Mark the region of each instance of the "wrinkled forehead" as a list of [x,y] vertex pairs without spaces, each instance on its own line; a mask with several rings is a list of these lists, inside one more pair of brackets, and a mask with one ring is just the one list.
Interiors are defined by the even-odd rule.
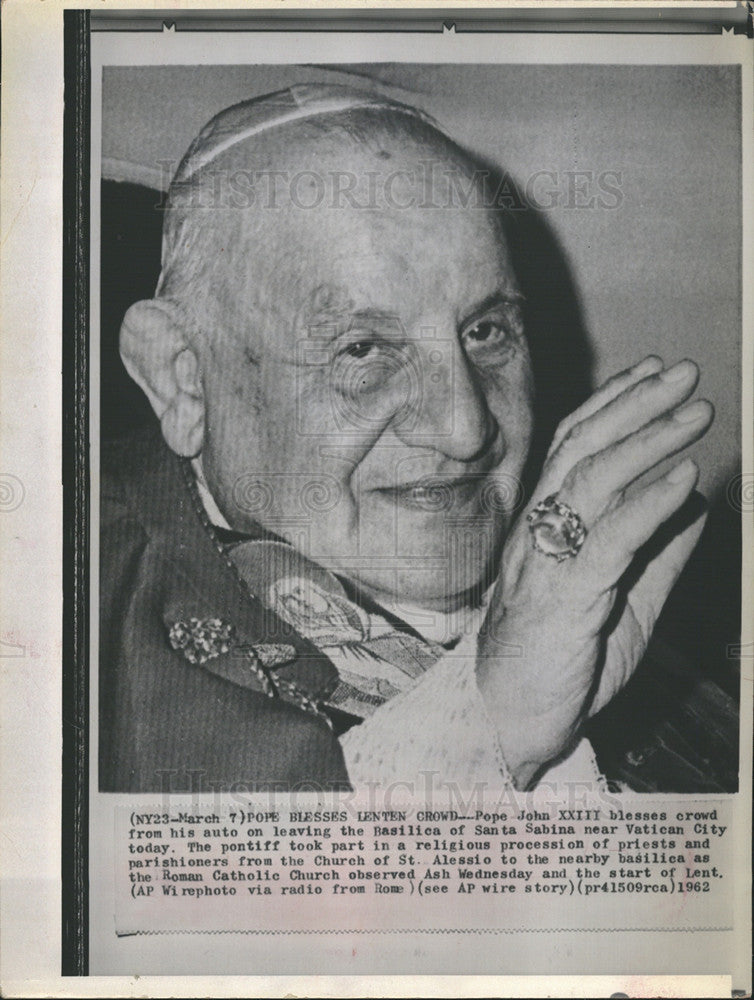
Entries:
[[[308,197],[321,203],[311,208],[292,205],[280,215],[265,244],[272,282],[282,295],[287,290],[294,302],[304,302],[311,287],[332,286],[350,290],[357,301],[375,306],[419,305],[423,297],[435,302],[461,296],[472,286],[482,292],[487,285],[515,284],[501,228],[482,198],[470,194],[472,179],[444,161],[431,162],[396,150],[389,162],[364,163],[357,158],[349,164],[353,168],[333,180],[327,177],[327,161],[321,162],[322,173],[305,188]],[[350,200],[336,197],[344,191],[342,184],[350,184]]]
[[327,283],[360,291],[362,299],[376,298],[375,304],[407,299],[407,285],[414,296],[423,288],[449,295],[470,276],[478,276],[481,283],[493,281],[488,275],[506,268],[508,257],[502,234],[475,178],[444,158],[430,159],[426,151],[385,143],[380,155],[364,149],[312,150],[298,158],[293,170],[279,169],[279,173],[256,181],[257,206],[247,211],[239,210],[225,233],[222,255],[233,261],[237,287],[263,279],[266,288],[276,291],[275,302],[301,303],[309,289]]

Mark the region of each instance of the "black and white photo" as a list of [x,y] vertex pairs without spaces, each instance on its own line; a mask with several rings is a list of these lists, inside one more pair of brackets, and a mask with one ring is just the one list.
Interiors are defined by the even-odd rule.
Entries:
[[146,11],[133,0],[86,10],[73,0],[7,0],[4,5],[0,271],[2,402],[0,489],[2,695],[0,989],[4,996],[741,996],[750,994],[754,388],[752,179],[754,102],[751,15],[741,4],[548,4],[425,9],[403,2],[211,9],[189,1]]
[[[334,67],[113,67],[103,73],[102,336],[103,373],[100,585],[99,774],[102,791],[335,788],[417,781],[426,772],[465,787],[533,789],[540,780],[596,780],[620,791],[731,792],[737,787],[737,666],[729,651],[738,639],[737,511],[729,487],[739,470],[735,352],[741,337],[736,268],[741,190],[736,67],[445,66],[408,65]],[[530,90],[540,95],[539,114],[569,109],[567,127],[537,143]],[[201,122],[224,92],[244,97]],[[145,105],[147,92],[165,94],[156,109]],[[183,136],[201,121],[185,155]]]

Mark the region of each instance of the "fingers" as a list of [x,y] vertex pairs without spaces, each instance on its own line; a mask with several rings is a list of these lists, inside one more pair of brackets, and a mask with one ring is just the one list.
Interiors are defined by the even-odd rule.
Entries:
[[[649,541],[658,530],[689,498],[698,480],[698,468],[692,460],[685,459],[656,481],[648,485],[616,507],[599,520],[590,531],[579,556],[588,562],[605,587],[612,587],[628,568],[638,550]],[[697,535],[691,542],[687,552],[679,552],[667,546],[664,565],[672,567],[666,571],[668,590],[696,541]],[[678,566],[677,556],[684,556]]]
[[646,377],[630,385],[596,412],[574,424],[548,462],[554,473],[562,478],[571,467],[581,459],[604,449],[683,403],[692,393],[697,383],[699,374],[697,366],[692,361],[682,361],[669,369]]
[[577,509],[588,523],[593,523],[601,514],[619,501],[622,493],[631,483],[665,459],[684,449],[705,434],[715,416],[712,405],[707,400],[697,400],[655,420],[636,431],[623,440],[577,463],[564,479],[558,495]]
[[[586,587],[594,596],[614,586],[640,549],[688,498],[699,476],[695,464],[687,460],[654,482],[644,486],[642,476],[662,462],[704,436],[714,417],[713,405],[704,400],[688,402],[700,376],[695,363],[686,360],[664,371],[660,359],[652,357],[609,381],[571,417],[571,426],[562,425],[533,498],[536,502],[553,493],[580,515],[588,532],[579,558],[559,564],[559,573],[587,569],[585,580],[591,577],[592,583]],[[531,546],[526,523],[521,519],[505,546],[506,574],[512,580],[525,573]]]
[[661,372],[664,366],[662,361],[658,356],[650,355],[634,366],[611,377],[588,399],[576,410],[563,420],[557,430],[548,453],[554,453],[574,427],[584,421],[641,380]]

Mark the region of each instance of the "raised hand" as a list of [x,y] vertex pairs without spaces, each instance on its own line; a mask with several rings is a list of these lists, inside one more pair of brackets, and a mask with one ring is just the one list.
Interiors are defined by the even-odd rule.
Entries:
[[478,645],[477,682],[498,730],[502,750],[517,788],[529,787],[543,768],[568,751],[585,720],[606,705],[628,681],[644,653],[661,608],[700,536],[706,515],[700,513],[653,552],[647,542],[660,540],[660,528],[690,499],[699,469],[687,458],[652,482],[637,482],[650,470],[703,436],[713,420],[713,407],[705,400],[687,402],[698,382],[698,368],[686,360],[665,371],[660,359],[651,357],[608,381],[557,428],[532,504],[554,495],[581,517],[587,533],[577,554],[559,560],[534,548],[527,519],[521,516],[506,539],[500,574]]

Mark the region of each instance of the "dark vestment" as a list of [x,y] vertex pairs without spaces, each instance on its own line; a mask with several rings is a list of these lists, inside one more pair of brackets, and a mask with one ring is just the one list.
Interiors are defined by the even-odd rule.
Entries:
[[[172,790],[294,788],[308,782],[312,789],[348,787],[348,778],[337,736],[324,717],[299,707],[305,697],[317,702],[337,681],[336,669],[316,648],[295,633],[251,596],[204,520],[190,466],[170,452],[156,433],[137,434],[111,449],[103,462],[101,498],[99,751],[100,790],[126,792]],[[169,632],[174,623],[193,619],[231,621],[239,644],[282,643],[295,647],[296,658],[276,671],[278,696],[271,698],[243,652],[222,655],[203,663],[192,663],[170,645]]]

